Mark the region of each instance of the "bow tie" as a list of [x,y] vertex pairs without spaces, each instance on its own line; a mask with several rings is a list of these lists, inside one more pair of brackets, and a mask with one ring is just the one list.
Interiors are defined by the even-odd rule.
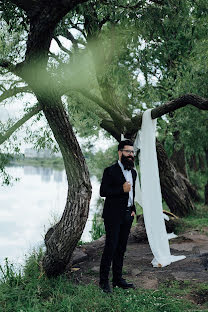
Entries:
[[130,171],[132,169],[125,167],[124,166],[124,170],[126,170]]

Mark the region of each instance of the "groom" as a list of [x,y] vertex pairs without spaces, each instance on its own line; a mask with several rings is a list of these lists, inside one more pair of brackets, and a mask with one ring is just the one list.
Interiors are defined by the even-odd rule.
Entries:
[[111,290],[108,278],[111,264],[112,262],[113,281],[113,287],[117,286],[125,289],[134,287],[133,283],[127,283],[122,277],[123,259],[131,226],[136,212],[134,203],[135,189],[136,171],[133,169],[134,165],[134,156],[133,143],[129,140],[124,140],[119,143],[118,148],[118,156],[119,158],[118,162],[104,170],[103,176],[100,189],[100,197],[106,197],[104,205],[103,214],[106,236],[105,246],[101,260],[100,269],[100,288],[105,292],[110,294]]

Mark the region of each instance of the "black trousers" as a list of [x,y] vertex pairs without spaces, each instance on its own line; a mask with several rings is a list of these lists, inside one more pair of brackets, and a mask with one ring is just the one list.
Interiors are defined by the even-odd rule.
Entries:
[[101,260],[100,267],[100,284],[108,281],[109,272],[112,262],[113,281],[119,281],[122,276],[122,271],[124,255],[126,249],[128,238],[132,223],[133,219],[131,215],[131,211],[127,210],[121,222],[115,223],[109,223],[104,220],[106,235],[105,245]]

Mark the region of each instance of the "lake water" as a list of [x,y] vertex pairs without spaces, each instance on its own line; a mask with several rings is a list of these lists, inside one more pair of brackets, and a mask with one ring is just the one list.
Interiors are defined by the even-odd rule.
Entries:
[[[56,223],[62,214],[65,206],[67,191],[67,182],[64,170],[61,171],[50,168],[27,166],[19,167],[16,166],[7,168],[8,173],[15,177],[21,178],[19,182],[15,182],[13,186],[8,186],[0,187],[0,263],[1,265],[6,257],[15,264],[20,264],[24,262],[24,255],[31,251],[38,246],[43,245],[43,241],[44,235],[51,224]],[[97,208],[96,202],[99,197],[99,183],[95,176],[91,177],[92,189],[92,196],[89,215],[82,237],[82,241],[91,241],[91,235],[89,231],[91,230],[93,216]]]

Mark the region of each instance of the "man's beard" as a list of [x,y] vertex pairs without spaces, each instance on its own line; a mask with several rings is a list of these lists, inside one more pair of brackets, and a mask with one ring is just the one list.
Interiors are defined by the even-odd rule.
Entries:
[[134,166],[134,156],[128,155],[130,156],[125,156],[122,154],[121,158],[121,162],[123,165],[125,170],[131,170]]

